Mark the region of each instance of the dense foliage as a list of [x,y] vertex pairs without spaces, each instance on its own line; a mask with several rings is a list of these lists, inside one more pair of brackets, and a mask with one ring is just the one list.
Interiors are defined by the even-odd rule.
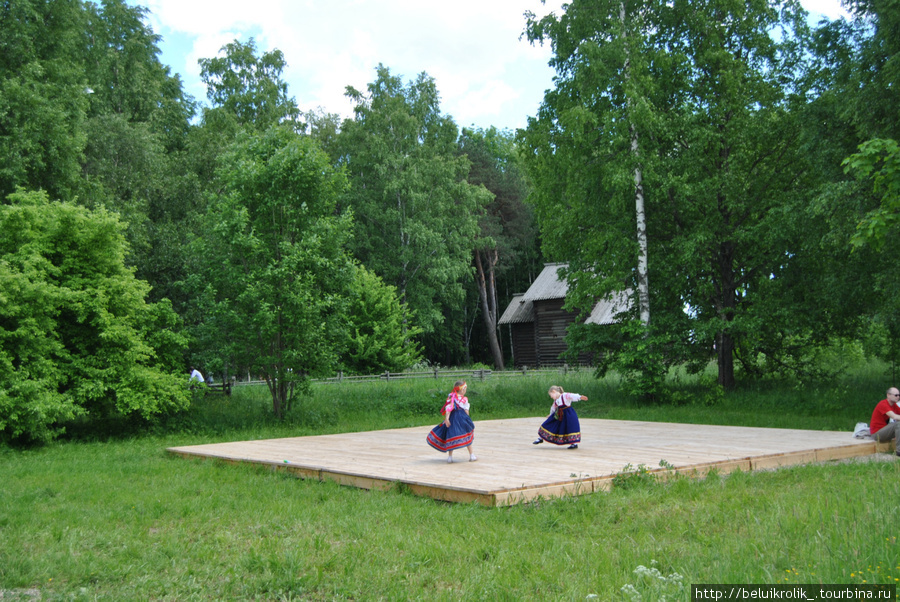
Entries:
[[[642,254],[638,250],[644,219],[649,250],[649,318],[637,322],[638,296],[634,294],[631,317],[616,328],[586,328],[574,334],[582,347],[605,356],[603,366],[648,376],[644,392],[655,392],[666,366],[687,362],[701,370],[712,356],[717,360],[719,386],[735,385],[735,361],[748,372],[801,371],[815,349],[858,334],[859,318],[840,303],[843,288],[860,295],[858,274],[873,275],[872,264],[853,274],[844,274],[849,239],[817,227],[834,212],[846,212],[847,191],[828,186],[846,181],[837,166],[847,147],[832,154],[832,164],[823,163],[811,141],[824,146],[829,122],[813,116],[822,97],[835,93],[826,79],[834,74],[814,69],[826,45],[814,46],[804,12],[795,1],[719,2],[589,1],[569,3],[564,14],[530,19],[527,32],[532,41],[549,41],[554,50],[555,85],[521,137],[535,186],[534,199],[548,254],[570,261],[571,308],[588,312],[595,300],[620,290],[639,291]],[[897,214],[886,191],[885,204],[865,224],[896,230],[889,216]],[[848,32],[832,33],[830,50],[861,43]],[[861,173],[886,189],[883,170]],[[865,155],[857,155],[850,166],[862,166]],[[645,205],[635,211],[636,194]]]
[[368,86],[368,94],[349,88],[347,94],[356,104],[355,117],[342,125],[341,161],[346,163],[352,184],[345,202],[356,214],[355,252],[360,261],[397,289],[401,299],[414,311],[423,330],[430,333],[438,329],[443,320],[443,306],[462,303],[463,298],[461,281],[470,274],[472,241],[477,234],[478,217],[491,197],[485,190],[468,183],[469,160],[456,152],[458,131],[452,119],[440,113],[438,94],[433,80],[424,73],[408,85],[380,65],[377,80]]
[[[500,369],[511,355],[497,321],[513,294],[525,291],[546,259],[569,263],[569,309],[586,312],[598,299],[622,289],[632,292],[632,307],[617,326],[573,328],[568,334],[571,350],[593,352],[602,370],[615,369],[635,392],[665,397],[665,373],[676,364],[699,370],[715,361],[719,386],[732,388],[741,376],[781,372],[804,377],[822,366],[815,358],[847,343],[893,361],[900,353],[900,304],[894,290],[900,264],[892,240],[898,235],[897,164],[900,19],[895,2],[857,0],[847,4],[854,17],[812,25],[796,1],[573,0],[557,14],[523,21],[527,39],[551,45],[557,77],[526,130],[463,129],[441,110],[436,80],[422,72],[408,82],[380,63],[366,90],[346,89],[356,108],[352,118],[301,112],[281,74],[292,57],[237,39],[200,63],[208,105],[185,95],[180,78],[159,61],[159,38],[147,24],[146,10],[119,0],[13,0],[0,6],[0,204],[29,222],[17,236],[52,219],[26,207],[46,205],[108,230],[111,243],[83,250],[132,280],[129,311],[110,312],[129,323],[132,354],[97,355],[93,393],[62,386],[94,373],[57,355],[31,364],[19,338],[4,336],[0,353],[6,359],[0,418],[7,432],[48,440],[79,412],[124,413],[148,417],[182,407],[186,399],[170,387],[194,363],[218,379],[249,375],[268,379],[276,416],[288,411],[294,389],[316,374],[401,370],[421,360],[442,365],[487,362]],[[20,323],[25,305],[5,305],[4,333],[41,325],[49,338],[25,346],[64,340],[85,315],[58,313]],[[29,261],[9,239],[3,243],[4,299],[17,299]],[[132,388],[109,383],[127,357],[137,369],[157,371]],[[49,374],[33,392],[10,384],[23,370]],[[86,278],[78,286],[101,286]]]
[[60,424],[85,415],[91,418],[135,415],[147,419],[186,407],[189,401],[182,377],[177,374],[185,339],[177,334],[178,321],[169,303],[147,304],[148,284],[135,278],[132,269],[126,268],[123,226],[116,216],[105,211],[93,212],[70,203],[49,201],[43,192],[10,194],[9,203],[0,206],[0,439],[48,441],[61,432]]
[[414,324],[414,317],[398,299],[395,288],[384,283],[382,279],[362,266],[355,266],[355,275],[350,279],[351,287],[346,313],[347,325],[346,339],[341,345],[344,350],[341,365],[345,371],[363,375],[368,375],[386,371],[399,372],[422,360],[422,349],[413,338],[421,332]]
[[347,285],[354,275],[346,249],[351,223],[349,217],[335,212],[337,198],[347,183],[342,172],[333,169],[323,151],[310,139],[281,126],[273,126],[260,136],[240,134],[231,151],[222,158],[220,174],[222,193],[211,201],[204,231],[194,247],[198,271],[206,276],[194,281],[198,295],[211,300],[203,323],[214,340],[205,340],[206,347],[234,364],[264,376],[272,392],[274,413],[280,417],[290,406],[297,381],[302,383],[308,375],[330,374],[337,366],[342,317],[346,312]]

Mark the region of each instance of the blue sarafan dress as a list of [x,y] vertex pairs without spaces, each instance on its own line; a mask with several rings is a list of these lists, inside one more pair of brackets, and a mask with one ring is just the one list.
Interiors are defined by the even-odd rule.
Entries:
[[582,395],[571,393],[563,393],[553,402],[552,413],[541,425],[538,432],[540,439],[558,445],[569,445],[579,443],[581,439],[580,423],[576,412],[571,406],[572,402],[580,400]]
[[442,422],[431,430],[427,437],[428,444],[439,451],[446,452],[471,445],[474,439],[474,424],[468,414],[469,404],[466,397],[461,397],[454,392],[448,396],[447,401],[440,412],[445,416],[449,413],[450,427],[445,426]]

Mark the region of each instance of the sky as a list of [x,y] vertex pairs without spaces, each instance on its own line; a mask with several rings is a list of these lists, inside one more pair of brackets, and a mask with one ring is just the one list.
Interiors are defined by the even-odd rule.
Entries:
[[[254,0],[127,0],[129,4],[148,8],[147,22],[160,37],[160,61],[181,77],[186,93],[206,104],[206,87],[200,82],[198,59],[217,57],[224,46],[235,40],[255,40],[258,55],[276,49],[283,52],[287,66],[281,76],[302,111],[319,110],[351,117],[353,105],[344,95],[347,85],[362,91],[374,80],[379,62],[407,83],[423,72],[434,78],[441,100],[441,112],[450,115],[460,127],[511,129],[525,127],[528,117],[536,114],[545,90],[552,88],[553,71],[547,64],[551,56],[550,46],[531,45],[523,36],[526,10],[540,16],[553,12],[561,14],[561,0],[460,0],[450,3],[415,0]],[[845,15],[838,0],[800,0],[815,22],[822,16],[832,19]]]

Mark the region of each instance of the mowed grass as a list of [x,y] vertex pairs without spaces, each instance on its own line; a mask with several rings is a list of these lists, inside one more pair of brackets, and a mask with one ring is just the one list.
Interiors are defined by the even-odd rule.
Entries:
[[[689,600],[690,583],[900,583],[900,558],[895,517],[900,494],[900,462],[883,454],[875,461],[799,466],[773,471],[658,482],[642,477],[623,478],[611,492],[498,508],[443,503],[411,495],[401,485],[387,491],[367,491],[297,478],[262,468],[168,456],[166,447],[227,440],[306,435],[437,423],[437,411],[452,383],[425,381],[383,383],[316,386],[283,423],[272,419],[264,388],[243,388],[229,398],[198,398],[191,412],[143,434],[127,431],[117,437],[80,430],[78,438],[31,450],[0,448],[0,599],[53,600],[580,600]],[[778,382],[763,382],[723,396],[699,385],[681,384],[682,405],[647,405],[617,396],[614,383],[582,373],[468,382],[474,420],[547,415],[551,383],[591,397],[578,408],[583,417],[841,430],[865,421],[888,385],[882,366],[827,385],[798,387]]]

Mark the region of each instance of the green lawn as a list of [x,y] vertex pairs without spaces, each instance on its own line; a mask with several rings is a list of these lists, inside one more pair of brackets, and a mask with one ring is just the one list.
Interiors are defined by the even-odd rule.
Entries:
[[[201,398],[187,415],[140,435],[103,436],[80,429],[76,439],[36,449],[0,449],[0,599],[83,600],[606,600],[687,600],[690,583],[900,583],[900,556],[895,506],[900,499],[900,462],[885,454],[873,461],[791,467],[775,471],[657,482],[641,478],[623,479],[611,492],[503,508],[448,504],[411,495],[401,487],[381,493],[298,479],[262,468],[172,457],[166,447],[238,439],[303,435],[437,423],[437,411],[451,382],[403,382],[317,386],[283,424],[270,419],[264,390],[238,389],[231,398]],[[545,390],[552,383],[592,397],[578,409],[586,417],[846,430],[865,420],[887,385],[882,369],[821,388],[765,383],[723,397],[685,386],[686,402],[678,406],[646,406],[618,397],[612,384],[581,374],[549,381],[545,377],[469,383],[474,419],[545,415],[550,402]]]

